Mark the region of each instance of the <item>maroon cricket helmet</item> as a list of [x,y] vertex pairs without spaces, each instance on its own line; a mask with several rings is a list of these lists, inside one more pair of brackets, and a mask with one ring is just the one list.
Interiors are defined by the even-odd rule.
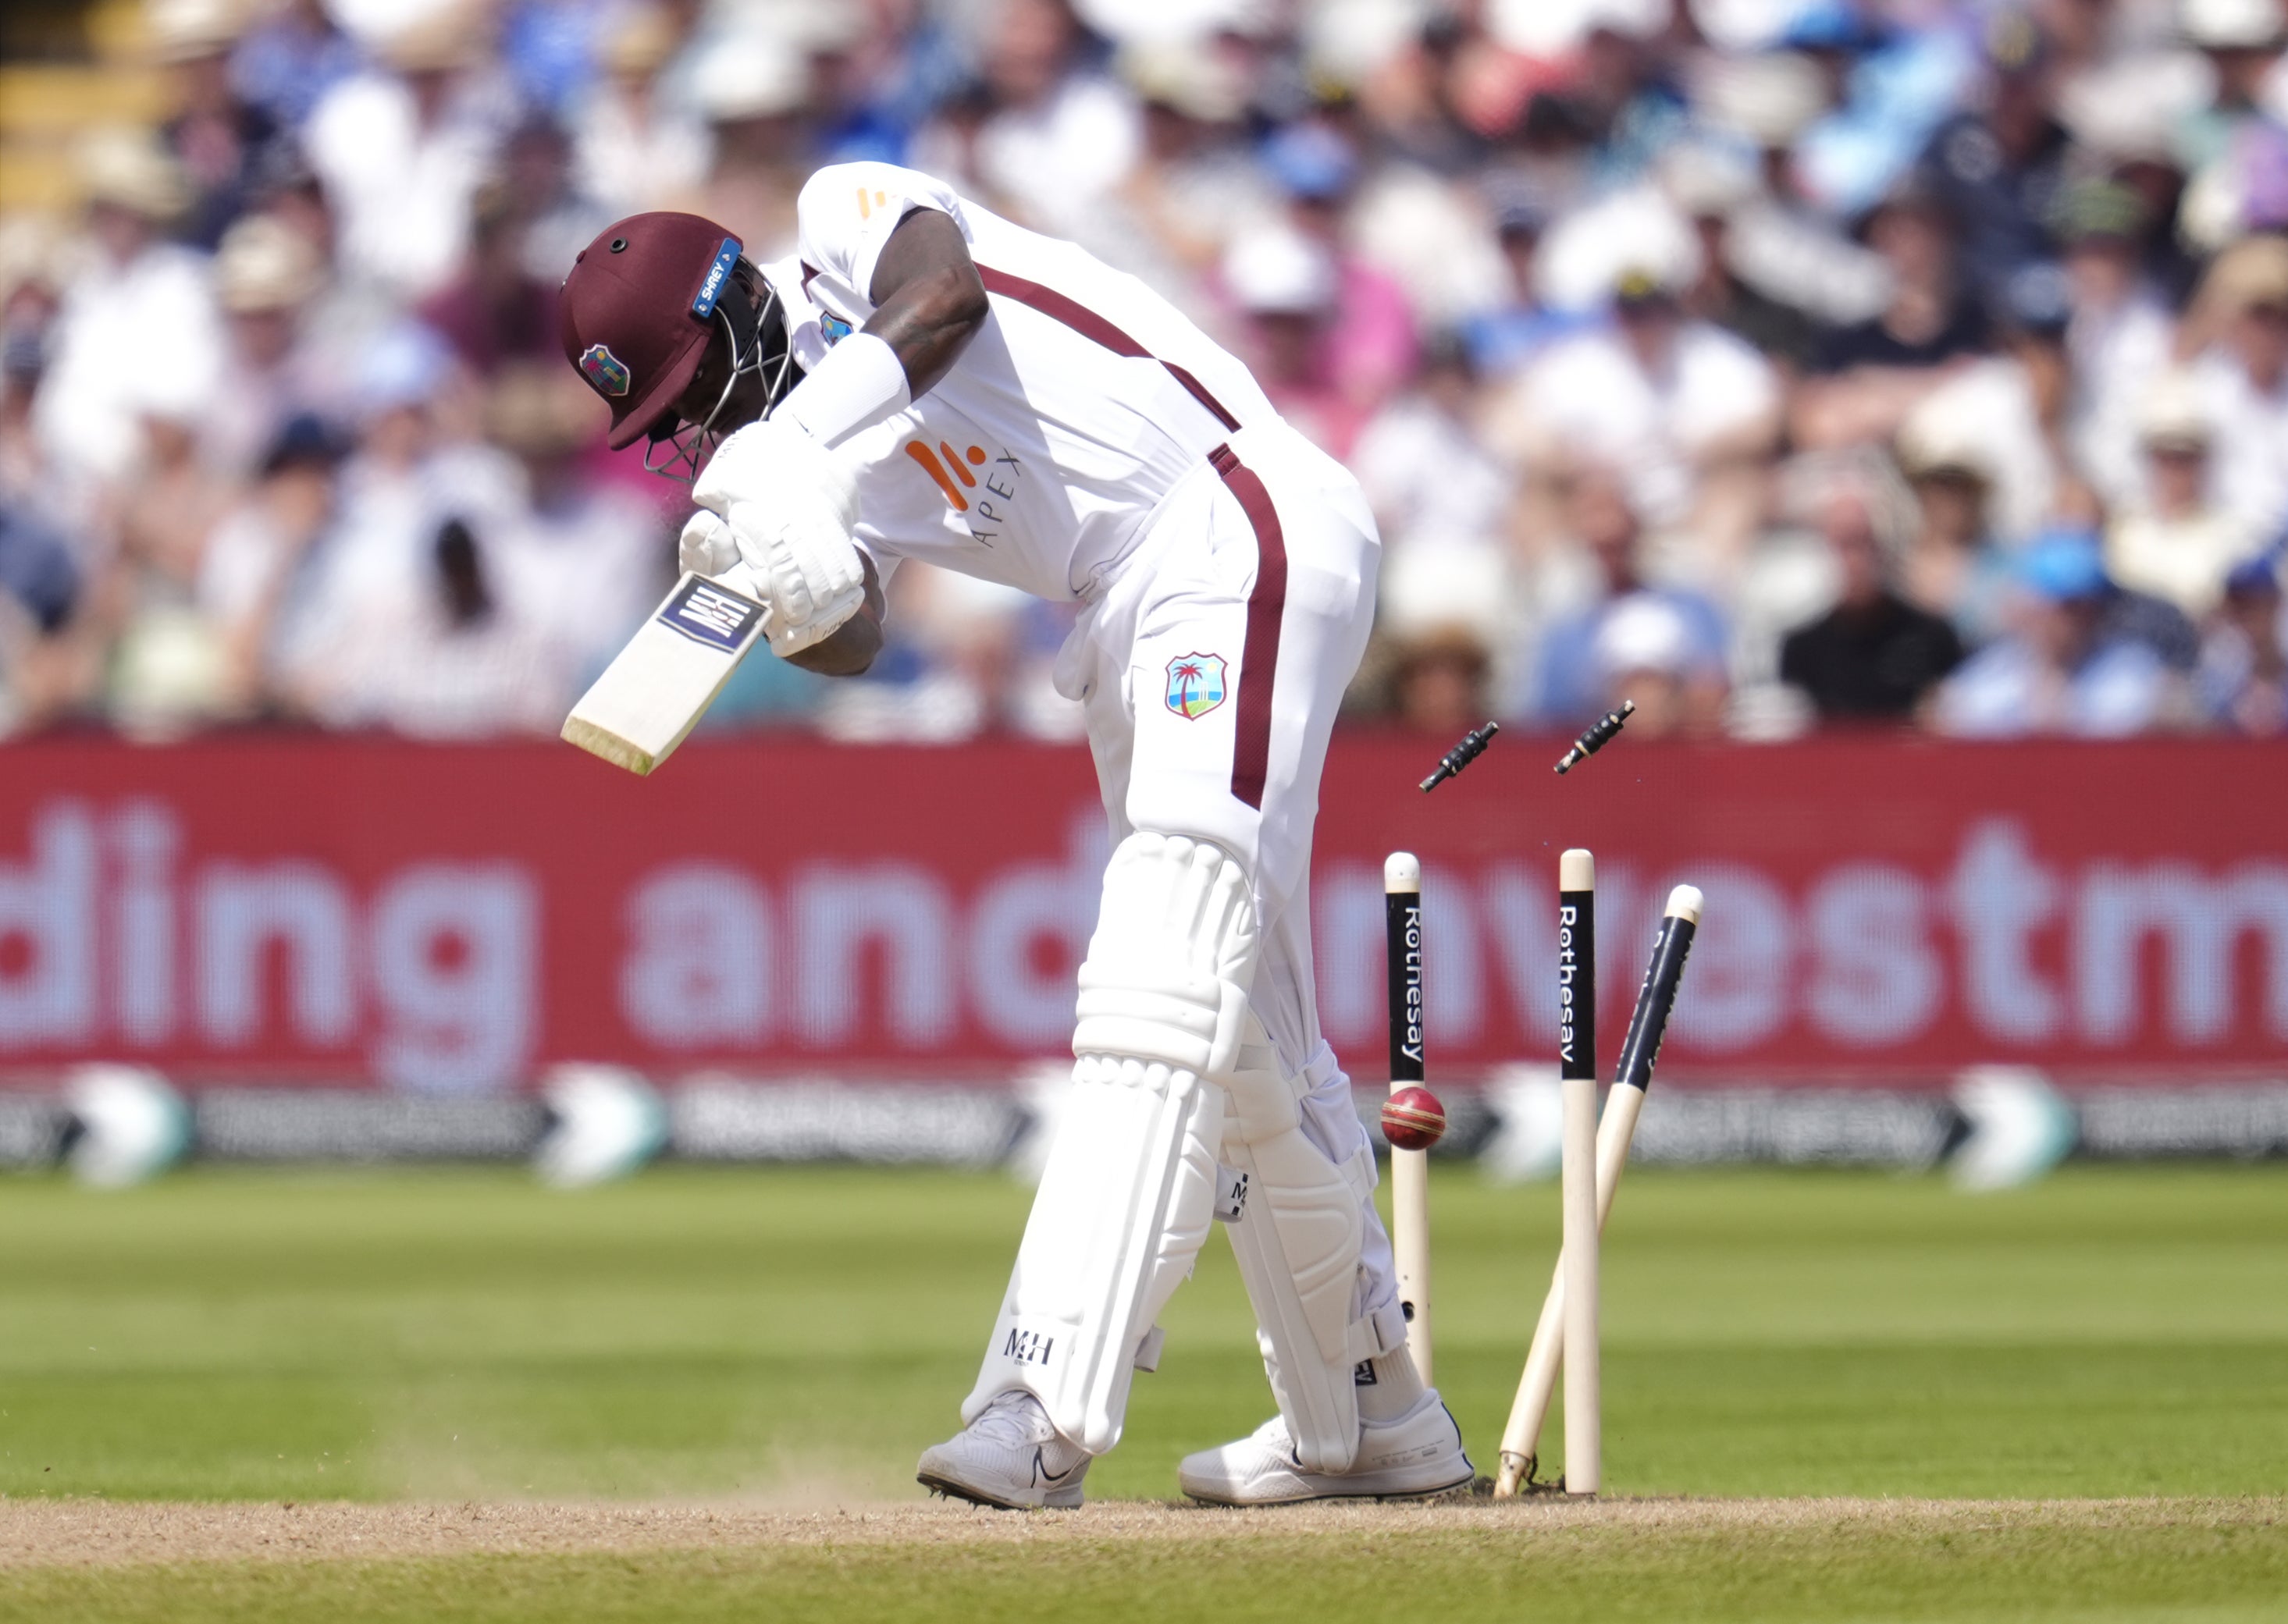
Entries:
[[700,217],[679,212],[649,212],[624,218],[602,231],[577,257],[562,287],[561,338],[567,360],[612,408],[609,445],[616,449],[630,446],[663,423],[673,425],[672,408],[699,370],[716,328],[716,309],[742,254],[741,242],[721,226]]

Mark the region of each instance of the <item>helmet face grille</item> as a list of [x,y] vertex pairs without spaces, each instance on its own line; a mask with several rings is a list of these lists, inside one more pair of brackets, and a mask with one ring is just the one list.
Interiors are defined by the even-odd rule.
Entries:
[[743,288],[760,290],[761,298],[743,338],[739,326],[749,307],[745,300],[726,300],[713,313],[730,353],[731,367],[717,400],[705,420],[691,424],[666,415],[651,431],[643,464],[650,472],[687,484],[694,482],[716,447],[740,425],[720,423],[741,378],[751,376],[762,379],[764,400],[760,416],[767,416],[793,386],[794,367],[785,308],[778,292],[750,261],[742,257],[734,273]]

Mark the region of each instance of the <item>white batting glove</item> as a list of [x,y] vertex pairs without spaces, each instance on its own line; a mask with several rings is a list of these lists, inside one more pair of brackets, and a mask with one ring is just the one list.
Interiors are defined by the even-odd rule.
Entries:
[[[745,569],[771,612],[765,630],[775,653],[783,657],[822,642],[856,614],[864,601],[863,562],[851,534],[856,515],[855,479],[822,446],[792,423],[768,419],[743,428],[722,443],[695,487],[694,497],[703,509],[719,514]],[[703,544],[716,557],[720,539],[711,529]],[[687,541],[698,521],[686,527]]]
[[767,641],[776,616],[767,586],[743,558],[729,524],[715,512],[701,508],[688,519],[679,539],[678,559],[679,571],[695,574],[765,606],[763,624]]
[[718,513],[701,508],[687,519],[679,538],[678,558],[679,571],[720,580],[743,562],[728,525]]

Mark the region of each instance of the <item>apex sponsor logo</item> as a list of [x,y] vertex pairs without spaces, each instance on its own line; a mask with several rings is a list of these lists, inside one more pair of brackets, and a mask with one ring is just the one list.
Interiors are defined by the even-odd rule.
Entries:
[[728,653],[737,653],[750,640],[763,614],[763,606],[703,579],[695,577],[661,611],[657,619],[674,631]]
[[933,480],[954,512],[963,515],[973,537],[981,544],[991,547],[998,538],[1001,527],[1012,519],[1022,470],[1020,459],[1005,448],[997,456],[990,456],[983,446],[970,445],[963,454],[943,439],[933,448],[919,438],[906,443],[904,452]]

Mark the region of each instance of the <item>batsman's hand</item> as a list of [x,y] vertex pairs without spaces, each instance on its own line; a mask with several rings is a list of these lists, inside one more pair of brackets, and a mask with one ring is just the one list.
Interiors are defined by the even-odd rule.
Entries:
[[[855,481],[849,470],[805,432],[790,423],[767,419],[742,429],[723,442],[693,488],[703,512],[686,526],[682,545],[687,558],[704,548],[710,559],[720,558],[723,534],[700,522],[710,514],[719,517],[739,561],[731,573],[708,571],[738,590],[751,590],[771,610],[765,630],[775,653],[783,658],[824,640],[858,612],[864,600],[864,563],[851,535],[856,515]],[[741,586],[740,570],[752,586]]]
[[734,579],[732,572],[742,569],[743,561],[727,522],[711,510],[699,509],[686,522],[678,542],[679,571],[705,576],[757,597],[756,584],[743,574]]

